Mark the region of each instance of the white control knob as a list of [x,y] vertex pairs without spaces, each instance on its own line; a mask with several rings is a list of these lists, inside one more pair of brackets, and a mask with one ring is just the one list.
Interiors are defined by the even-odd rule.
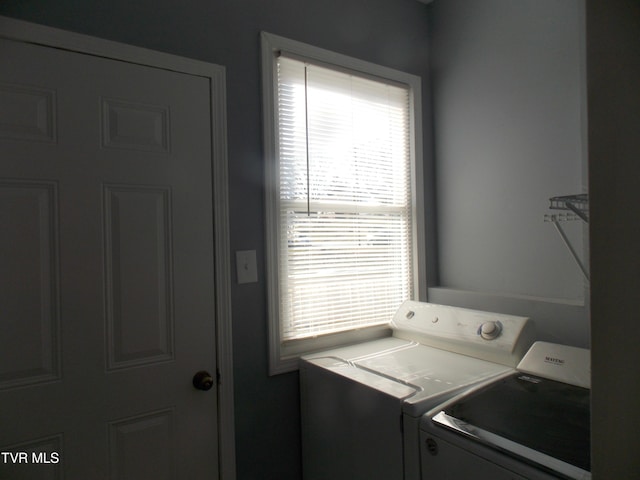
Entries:
[[487,340],[492,340],[499,336],[501,332],[501,326],[499,322],[489,321],[482,324],[480,329],[480,333],[481,337]]

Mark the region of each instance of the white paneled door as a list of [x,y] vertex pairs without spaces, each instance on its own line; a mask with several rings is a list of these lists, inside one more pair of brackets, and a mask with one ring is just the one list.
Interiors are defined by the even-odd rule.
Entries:
[[[218,478],[218,459],[211,151],[211,107],[209,83],[206,78],[42,46],[0,39],[0,479],[162,480]],[[210,372],[212,379],[202,375],[197,390],[192,380],[198,371]]]

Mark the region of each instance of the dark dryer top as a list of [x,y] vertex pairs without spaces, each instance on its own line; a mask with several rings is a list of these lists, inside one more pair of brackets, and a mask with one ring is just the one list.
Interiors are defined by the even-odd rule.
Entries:
[[580,468],[590,472],[590,390],[560,382],[518,372],[500,381],[493,383],[453,404],[444,410],[444,414],[463,422]]

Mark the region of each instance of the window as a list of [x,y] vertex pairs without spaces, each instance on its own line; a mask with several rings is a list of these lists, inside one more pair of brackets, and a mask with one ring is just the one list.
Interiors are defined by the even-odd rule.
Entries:
[[424,263],[421,245],[423,236],[421,180],[419,130],[416,126],[420,104],[420,78],[272,35],[262,33],[266,168],[267,258],[270,326],[271,374],[296,368],[298,356],[309,351],[387,334],[392,315],[404,300],[417,297],[421,287],[418,266]]

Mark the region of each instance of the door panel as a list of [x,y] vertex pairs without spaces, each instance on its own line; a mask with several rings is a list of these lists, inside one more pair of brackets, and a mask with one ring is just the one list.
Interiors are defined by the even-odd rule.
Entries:
[[0,302],[2,306],[3,328],[11,329],[12,335],[0,335],[0,389],[27,385],[33,385],[58,379],[60,374],[58,328],[59,321],[57,309],[57,250],[55,230],[57,223],[56,207],[57,189],[55,183],[14,181],[0,181],[0,214],[3,232],[14,232],[14,235],[0,235],[0,249],[3,259],[3,276],[10,276],[11,280],[0,289]]
[[[0,39],[0,64],[11,68],[0,68],[0,219],[3,231],[0,241],[0,451],[28,452],[29,463],[0,462],[0,478],[56,478],[79,479],[214,478],[217,471],[217,399],[215,388],[206,392],[194,389],[190,381],[197,370],[216,371],[210,113],[209,81],[205,78],[51,48]],[[37,452],[58,455],[58,463],[42,464],[45,457]]]
[[175,466],[172,460],[172,452],[175,448],[173,426],[174,411],[171,409],[113,422],[109,426],[110,455],[109,462],[113,478],[124,479],[148,479],[169,480],[174,478]]
[[107,281],[106,301],[107,323],[107,366],[109,370],[173,360],[174,344],[173,338],[174,320],[172,303],[173,295],[173,277],[171,267],[171,191],[167,188],[146,188],[107,184],[104,188],[105,230],[105,265]]

